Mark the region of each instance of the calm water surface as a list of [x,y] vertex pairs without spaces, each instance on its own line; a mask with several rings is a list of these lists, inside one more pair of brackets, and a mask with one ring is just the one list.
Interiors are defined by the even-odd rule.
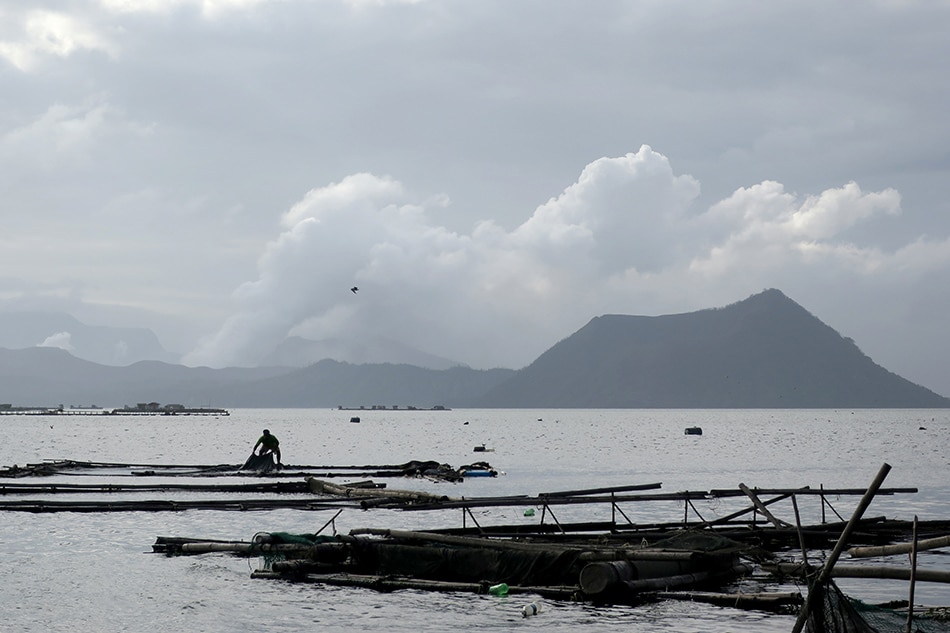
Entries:
[[[348,423],[351,412],[327,410],[236,410],[228,417],[0,417],[8,440],[0,449],[0,467],[58,459],[161,464],[240,464],[265,426],[280,438],[285,465],[385,465],[425,458],[457,466],[485,459],[505,475],[450,484],[416,480],[387,480],[388,485],[469,497],[536,493],[660,481],[663,492],[737,487],[740,482],[757,487],[867,487],[885,461],[893,467],[884,487],[918,487],[918,494],[876,497],[866,515],[906,519],[950,519],[950,451],[950,410],[775,410],[711,411],[547,410],[361,411],[361,424]],[[529,598],[403,591],[387,594],[363,590],[250,579],[258,561],[217,554],[170,558],[150,553],[156,535],[247,540],[260,531],[315,532],[333,513],[280,510],[265,512],[190,511],[177,513],[37,514],[8,512],[0,514],[0,606],[3,631],[302,631],[476,631],[525,629],[560,631],[786,632],[795,618],[671,601],[637,607],[592,608],[588,605],[545,601],[541,615],[522,620],[519,609]],[[411,529],[462,525],[461,511],[419,512],[345,510],[334,524],[339,533],[366,526]],[[871,602],[907,598],[907,583],[891,581],[840,581],[846,592]],[[625,511],[633,521],[675,521],[684,515],[681,503],[648,503],[626,505]],[[559,521],[610,519],[609,506],[561,506],[555,509]],[[534,522],[520,507],[477,510],[479,524]],[[739,499],[697,502],[695,511],[712,520],[745,506]],[[917,603],[949,604],[947,586],[917,585]],[[821,520],[820,503],[804,498],[799,503],[805,523]],[[848,519],[859,498],[831,499],[837,511]],[[147,493],[147,498],[210,498],[212,493]],[[44,478],[43,483],[95,483],[99,476]],[[945,569],[944,555],[922,555],[921,565]],[[744,590],[789,591],[796,587],[751,583]],[[775,504],[773,512],[793,522],[790,508]],[[685,426],[702,426],[703,436],[684,436]],[[472,447],[483,444],[493,451],[475,454]]]

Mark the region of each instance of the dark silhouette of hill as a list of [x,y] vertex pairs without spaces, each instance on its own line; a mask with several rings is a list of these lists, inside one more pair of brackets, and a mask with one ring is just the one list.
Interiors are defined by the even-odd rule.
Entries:
[[191,407],[349,407],[370,406],[558,408],[839,408],[950,407],[950,400],[875,365],[851,340],[840,335],[776,289],[768,290],[726,307],[658,317],[610,315],[595,318],[519,372],[509,369],[475,370],[462,366],[438,370],[403,364],[353,364],[326,359],[304,368],[279,367],[210,369],[206,367],[192,368],[155,361],[142,361],[122,368],[84,361],[56,348],[0,349],[0,402],[16,406],[97,405],[109,408],[142,402],[178,403]]
[[125,367],[106,366],[79,359],[60,349],[36,347],[18,350],[0,349],[0,402],[17,406],[95,405],[111,408],[142,402],[176,403],[191,407],[207,406],[261,408],[265,407],[406,406],[428,407],[466,401],[509,378],[515,371],[506,369],[483,371],[460,367],[443,370],[431,370],[408,365],[356,365],[325,360],[303,369],[282,367],[213,369],[205,367],[192,368],[155,361],[144,361]]
[[225,386],[230,387],[289,372],[289,368],[237,368],[215,369],[204,367],[192,368],[155,361],[143,361],[124,367],[102,365],[77,358],[62,349],[33,347],[19,350],[0,349],[0,402],[18,406],[95,405],[111,408],[142,402],[180,403],[189,406],[225,406],[209,401]]
[[489,390],[512,376],[515,372],[509,369],[475,370],[462,366],[441,370],[427,369],[405,364],[377,364],[357,365],[330,360],[323,360],[309,367],[219,391],[219,400],[235,407],[312,407],[333,406],[356,407],[365,405],[430,407],[438,405],[455,406]]
[[597,317],[573,335],[555,345],[526,368],[473,403],[480,407],[621,408],[850,408],[950,407],[950,400],[883,369],[862,353],[851,339],[844,338],[779,291],[771,289],[726,307],[682,314],[653,317],[610,315]]

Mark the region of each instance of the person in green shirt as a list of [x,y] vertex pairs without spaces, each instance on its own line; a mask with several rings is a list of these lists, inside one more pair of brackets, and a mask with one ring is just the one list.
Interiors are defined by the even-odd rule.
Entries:
[[258,454],[261,455],[274,454],[278,465],[282,465],[278,439],[267,429],[263,429],[263,434],[259,439],[252,450],[252,454],[260,446],[261,448]]

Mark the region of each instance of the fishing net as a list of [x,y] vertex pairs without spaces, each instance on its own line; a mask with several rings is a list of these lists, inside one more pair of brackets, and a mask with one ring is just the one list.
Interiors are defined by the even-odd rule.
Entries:
[[456,547],[430,544],[424,545],[412,545],[388,541],[362,540],[357,543],[356,554],[362,573],[405,576],[448,582],[504,582],[510,585],[574,585],[577,580],[579,551],[535,551],[503,550],[475,547]]
[[[321,544],[335,543],[337,539],[332,536],[322,536],[314,534],[296,534],[285,532],[261,532],[254,535],[253,542],[257,544],[291,544],[315,547]],[[263,560],[263,569],[270,570],[274,562],[287,560],[286,553],[279,551],[270,551],[260,553]]]
[[[845,596],[833,582],[829,581],[824,586],[816,585],[810,591],[819,592],[804,627],[805,633],[905,633],[907,629],[907,614],[900,611],[872,605]],[[950,633],[950,618],[947,614],[923,612],[914,616],[910,630],[914,633]]]
[[724,536],[716,534],[708,530],[683,530],[667,538],[651,543],[642,542],[641,545],[657,549],[681,550],[686,551],[712,553],[739,552],[746,553],[754,550],[754,548]]

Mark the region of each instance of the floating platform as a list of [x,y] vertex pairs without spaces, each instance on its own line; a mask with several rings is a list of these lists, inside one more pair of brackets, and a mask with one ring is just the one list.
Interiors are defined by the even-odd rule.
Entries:
[[51,416],[153,416],[166,415],[197,416],[229,416],[230,412],[226,409],[220,408],[188,408],[184,407],[171,409],[163,409],[117,408],[113,409],[93,408],[38,407],[37,407],[11,407],[7,408],[0,408],[0,415],[22,415],[30,416],[34,415]]

